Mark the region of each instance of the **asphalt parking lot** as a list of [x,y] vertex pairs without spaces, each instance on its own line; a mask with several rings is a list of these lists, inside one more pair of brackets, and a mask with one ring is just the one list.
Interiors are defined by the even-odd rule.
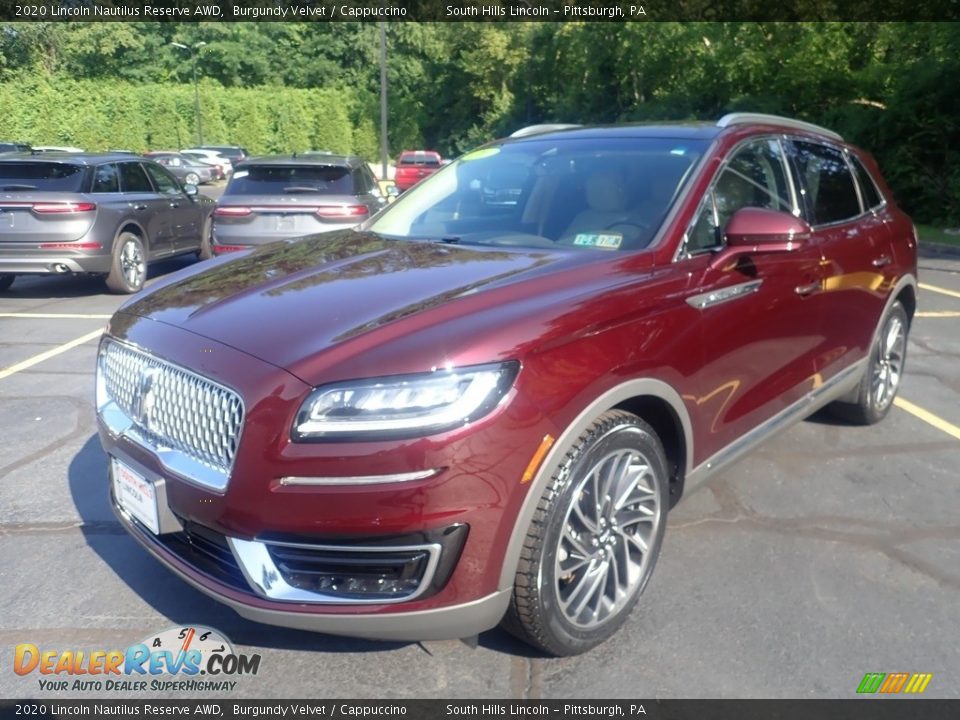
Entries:
[[[616,638],[586,656],[546,660],[497,629],[482,635],[476,648],[460,641],[386,644],[287,631],[251,623],[191,588],[156,563],[120,529],[107,505],[106,460],[95,434],[92,376],[98,335],[122,298],[105,294],[99,281],[22,277],[0,300],[0,697],[102,697],[104,693],[41,692],[36,673],[23,678],[12,673],[14,646],[27,641],[51,649],[116,650],[173,625],[202,624],[222,630],[242,652],[262,654],[259,675],[240,678],[231,697],[670,698],[790,697],[851,698],[865,672],[932,672],[925,696],[960,698],[960,362],[960,260],[922,259],[920,312],[912,331],[907,373],[898,403],[884,423],[870,428],[843,427],[820,415],[790,429],[685,499],[670,515],[663,555],[640,605]],[[191,261],[172,261],[155,268],[152,277],[178,269]]]

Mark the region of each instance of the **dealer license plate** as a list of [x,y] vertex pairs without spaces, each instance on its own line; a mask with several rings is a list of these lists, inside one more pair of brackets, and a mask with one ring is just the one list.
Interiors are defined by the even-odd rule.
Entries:
[[155,534],[159,534],[159,522],[155,487],[151,482],[116,458],[111,458],[113,470],[113,483],[115,497],[120,507],[147,527]]

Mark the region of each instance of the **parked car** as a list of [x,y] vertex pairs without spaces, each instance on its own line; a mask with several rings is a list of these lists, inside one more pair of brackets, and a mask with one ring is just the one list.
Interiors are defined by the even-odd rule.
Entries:
[[247,150],[238,146],[218,145],[203,145],[198,149],[208,150],[212,151],[230,160],[232,166],[235,167],[249,157]]
[[67,153],[28,153],[3,155],[0,165],[0,291],[9,288],[18,274],[101,274],[112,292],[131,293],[141,290],[151,261],[195,251],[209,257],[209,230],[214,201],[198,194],[195,185],[182,186],[166,169],[146,159],[119,154]]
[[230,159],[212,150],[200,149],[184,149],[180,153],[216,168],[218,175],[217,179],[222,179],[230,176],[233,171],[233,167]]
[[28,152],[31,150],[31,146],[27,143],[8,141],[0,141],[0,153],[19,152]]
[[250,159],[238,166],[217,204],[213,224],[213,250],[215,254],[244,249],[275,240],[353,227],[366,220],[386,203],[376,180],[363,159],[353,156],[313,155],[259,157]]
[[[263,246],[161,282],[118,310],[100,347],[96,382],[100,437],[109,456],[113,503],[121,523],[152,554],[195,587],[259,622],[330,633],[399,640],[470,637],[504,620],[509,630],[548,654],[585,652],[612,635],[625,621],[649,581],[663,541],[667,510],[682,496],[771,435],[826,405],[856,423],[875,423],[887,415],[900,384],[917,289],[917,235],[908,217],[898,209],[872,158],[827,129],[780,117],[735,113],[713,123],[571,129],[497,141],[454,161],[359,228]],[[486,203],[483,183],[505,165],[518,196]]]
[[212,182],[216,172],[214,167],[182,154],[176,153],[150,152],[146,156],[161,165],[182,182],[188,184],[198,185]]
[[418,150],[416,151],[405,151],[401,153],[397,162],[394,180],[397,188],[401,191],[405,191],[423,179],[440,169],[442,165],[442,158],[437,152]]

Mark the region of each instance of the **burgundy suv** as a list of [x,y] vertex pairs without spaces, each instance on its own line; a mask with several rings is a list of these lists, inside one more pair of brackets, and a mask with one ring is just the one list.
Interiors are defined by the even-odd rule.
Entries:
[[575,128],[498,141],[462,156],[356,229],[275,242],[187,269],[129,301],[113,318],[98,353],[97,407],[117,515],[136,540],[183,579],[248,618],[281,626],[382,639],[466,638],[499,624],[550,654],[577,654],[599,644],[624,623],[651,575],[663,539],[666,513],[683,492],[734,461],[768,436],[828,404],[849,420],[872,424],[888,413],[902,377],[908,330],[916,305],[916,235],[909,219],[897,208],[871,157],[824,128],[773,116],[734,114],[712,124]]

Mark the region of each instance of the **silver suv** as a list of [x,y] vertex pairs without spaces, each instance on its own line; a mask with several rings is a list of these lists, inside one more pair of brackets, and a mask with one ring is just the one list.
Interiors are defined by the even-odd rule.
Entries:
[[320,155],[252,157],[237,167],[214,213],[213,250],[217,254],[277,240],[330,231],[350,228],[366,220],[387,202],[366,162],[355,156]]
[[135,293],[143,287],[150,261],[194,251],[202,258],[210,256],[210,219],[215,202],[198,193],[195,185],[182,185],[171,173],[154,162],[124,154],[15,153],[0,158],[0,291],[8,289],[18,274],[95,274],[104,276],[109,290],[118,293]]

